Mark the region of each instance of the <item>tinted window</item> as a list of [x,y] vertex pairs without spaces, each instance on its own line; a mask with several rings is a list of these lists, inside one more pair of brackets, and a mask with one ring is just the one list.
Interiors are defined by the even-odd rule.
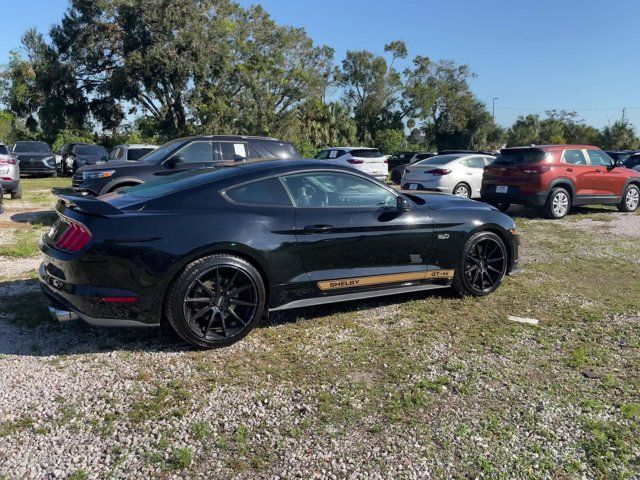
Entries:
[[4,145],[0,145],[0,155],[8,155],[9,153],[9,152],[6,146]]
[[329,156],[329,150],[320,150],[322,151],[318,152],[314,158],[319,159],[327,159]]
[[416,160],[421,160],[434,157],[435,155],[428,153],[424,154],[420,154],[416,155]]
[[219,153],[219,159],[227,161],[239,161],[244,160],[248,158],[247,145],[241,142],[219,142],[217,145]]
[[609,166],[613,164],[613,160],[607,155],[603,151],[597,150],[586,150],[589,157],[591,165],[605,166]]
[[386,205],[390,206],[396,204],[396,196],[381,186],[375,183],[357,176],[344,173],[330,172],[312,172],[284,177],[284,181],[294,201],[295,206],[300,208],[311,207],[367,207],[378,208]]
[[100,146],[92,145],[77,145],[75,151],[76,153],[80,155],[103,156],[107,157],[107,152],[105,148]]
[[164,160],[167,156],[171,154],[183,146],[186,142],[184,139],[179,139],[167,143],[145,156],[143,160],[145,163],[149,163],[153,164]]
[[300,158],[300,155],[293,145],[287,142],[282,142],[274,140],[267,140],[251,139],[249,143],[249,158],[278,159]]
[[120,154],[120,150],[121,150],[119,147],[113,150],[112,151],[109,157],[110,160],[114,160],[118,158]]
[[42,153],[47,153],[51,152],[51,151],[47,143],[43,142],[19,141],[14,145],[13,151],[17,153],[29,152]]
[[354,149],[356,150],[352,150],[349,152],[353,157],[366,158],[374,158],[381,157],[382,153],[378,150],[372,149],[374,150],[366,149]]
[[640,165],[640,155],[633,155],[631,156],[625,160],[624,165],[625,167],[629,168],[633,168],[639,165]]
[[546,153],[542,150],[533,148],[524,148],[520,149],[515,149],[503,150],[493,163],[495,165],[506,165],[534,163],[541,161],[544,157]]
[[428,158],[414,163],[415,164],[442,165],[447,164],[451,162],[460,159],[461,155],[452,154],[450,155],[439,155]]
[[576,149],[570,150],[565,150],[563,156],[563,162],[574,165],[586,165],[587,163],[586,159],[582,150]]
[[291,206],[291,202],[280,181],[276,178],[272,178],[254,182],[236,187],[226,191],[226,195],[235,203],[249,205],[282,206]]
[[137,161],[145,155],[153,151],[155,149],[151,148],[129,148],[128,151],[127,156],[127,160],[133,161]]
[[175,154],[173,158],[180,159],[186,164],[193,163],[200,163],[213,162],[213,148],[211,142],[205,141],[197,141],[191,143]]

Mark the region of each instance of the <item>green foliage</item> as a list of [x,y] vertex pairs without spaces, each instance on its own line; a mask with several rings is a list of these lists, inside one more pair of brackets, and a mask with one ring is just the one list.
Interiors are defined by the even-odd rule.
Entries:
[[377,131],[375,138],[375,145],[385,154],[395,154],[402,150],[406,143],[406,139],[402,130],[390,129]]
[[602,142],[603,148],[615,150],[630,149],[634,149],[640,147],[640,139],[635,134],[633,127],[624,119],[614,122],[612,126],[607,126],[603,129],[602,136]]
[[58,132],[56,136],[52,145],[53,152],[56,152],[60,150],[64,144],[72,142],[82,142],[93,143],[93,135],[90,133],[85,131],[69,130],[65,129]]

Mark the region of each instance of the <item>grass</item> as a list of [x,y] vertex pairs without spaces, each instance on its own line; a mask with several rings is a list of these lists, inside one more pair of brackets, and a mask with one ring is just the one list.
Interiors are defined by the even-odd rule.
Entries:
[[[570,224],[585,218],[614,222],[627,217],[605,208],[586,211],[558,222],[526,217],[516,219],[522,238],[523,274],[509,278],[494,294],[481,298],[460,298],[446,291],[285,312],[272,316],[265,328],[256,329],[239,346],[213,352],[188,350],[156,362],[148,360],[155,351],[129,351],[129,333],[109,333],[107,348],[115,349],[135,385],[116,416],[106,414],[86,424],[76,421],[72,404],[60,408],[60,424],[92,429],[105,438],[112,435],[114,424],[141,431],[161,422],[165,430],[147,459],[168,471],[186,470],[192,478],[205,473],[210,453],[225,461],[230,473],[246,477],[267,476],[281,470],[284,453],[302,444],[331,453],[333,443],[347,442],[351,456],[369,460],[373,447],[411,462],[431,464],[434,477],[479,478],[637,478],[640,471],[640,302],[639,238],[615,237],[611,229],[581,230]],[[0,313],[24,327],[42,326],[44,311],[39,294],[0,301]],[[198,416],[200,405],[208,405],[217,390],[239,392],[238,408],[215,404],[216,417]],[[194,444],[189,448],[177,448],[170,426],[185,421]],[[0,433],[8,437],[31,427],[28,420],[0,425]],[[366,469],[386,478],[384,461],[367,460]],[[269,423],[248,423],[255,405],[260,405]],[[537,327],[508,321],[510,315],[537,318]],[[30,184],[35,199],[46,182]],[[584,370],[593,370],[598,378],[584,378]],[[99,362],[95,355],[81,355],[90,362]],[[278,442],[272,440],[275,429],[283,436]],[[221,430],[220,418],[230,425]],[[65,361],[70,357],[62,354],[54,357]]]

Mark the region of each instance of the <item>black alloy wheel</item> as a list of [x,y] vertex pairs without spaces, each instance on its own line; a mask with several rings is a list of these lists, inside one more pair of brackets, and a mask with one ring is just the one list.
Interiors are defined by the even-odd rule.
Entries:
[[492,232],[481,232],[474,235],[467,241],[454,278],[453,287],[460,293],[464,295],[481,296],[487,295],[497,289],[506,274],[508,266],[508,255],[507,250],[501,238]]
[[250,264],[243,259],[228,255],[213,255],[196,261],[189,265],[176,281],[169,298],[167,308],[167,317],[178,334],[186,341],[197,346],[208,347],[225,346],[235,342],[247,335],[259,321],[265,308],[265,287],[258,271]]

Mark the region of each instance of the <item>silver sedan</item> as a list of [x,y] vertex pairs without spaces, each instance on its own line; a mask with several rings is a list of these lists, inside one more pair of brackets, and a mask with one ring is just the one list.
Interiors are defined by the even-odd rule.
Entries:
[[5,193],[9,193],[12,199],[17,199],[21,198],[20,171],[18,160],[12,155],[4,144],[0,144],[0,185]]
[[452,194],[468,198],[479,198],[484,166],[488,165],[496,159],[492,156],[477,154],[445,154],[436,156],[411,164],[405,168],[401,183],[402,189],[407,190],[418,190],[435,191]]

